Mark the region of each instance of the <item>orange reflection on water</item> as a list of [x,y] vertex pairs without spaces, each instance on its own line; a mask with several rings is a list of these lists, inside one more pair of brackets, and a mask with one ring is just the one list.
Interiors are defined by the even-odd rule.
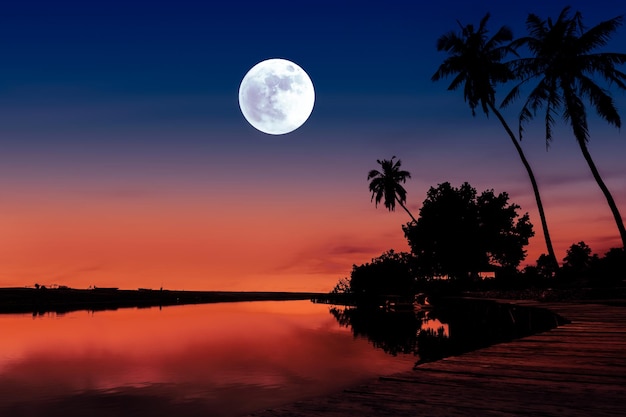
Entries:
[[446,337],[450,336],[449,328],[449,324],[443,323],[439,320],[435,318],[430,318],[429,319],[427,315],[426,318],[422,319],[421,324],[421,330],[426,331],[433,331],[436,335],[440,330],[442,336]]
[[93,394],[95,401],[102,396],[123,393],[140,402],[148,396],[156,396],[169,404],[192,400],[210,415],[227,415],[235,410],[253,410],[267,406],[336,390],[368,377],[410,369],[415,358],[394,358],[374,349],[364,340],[353,338],[349,329],[341,328],[328,312],[328,307],[305,301],[215,304],[146,309],[126,309],[97,312],[75,312],[63,316],[47,315],[34,317],[23,315],[0,316],[0,325],[8,342],[0,345],[0,392],[4,392],[0,407],[18,407],[21,411],[54,401],[75,404],[79,395],[86,413],[91,405],[83,396]]

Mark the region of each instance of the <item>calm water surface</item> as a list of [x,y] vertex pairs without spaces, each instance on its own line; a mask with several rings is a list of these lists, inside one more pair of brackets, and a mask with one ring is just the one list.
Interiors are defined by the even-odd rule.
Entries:
[[92,312],[82,311],[59,315],[0,315],[0,416],[24,416],[234,416],[339,390],[375,376],[409,370],[415,361],[413,354],[392,356],[374,347],[366,338],[354,337],[350,328],[341,326],[329,311],[329,306],[302,301],[191,305],[175,307]]

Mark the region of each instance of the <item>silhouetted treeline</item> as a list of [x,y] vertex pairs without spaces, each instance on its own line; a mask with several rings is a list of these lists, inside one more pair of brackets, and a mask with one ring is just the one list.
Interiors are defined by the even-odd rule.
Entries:
[[185,291],[163,290],[119,290],[115,288],[75,289],[65,287],[55,288],[49,288],[37,285],[36,288],[0,288],[0,313],[29,313],[38,314],[48,312],[54,312],[61,313],[78,310],[105,310],[129,307],[145,307],[226,302],[257,301],[308,300],[318,298],[323,294],[318,293],[290,292],[239,292],[217,291]]
[[[403,302],[412,302],[414,294],[434,286],[427,284],[442,281],[469,284],[480,280],[483,274],[511,275],[526,255],[524,248],[533,234],[533,230],[527,214],[518,215],[519,205],[509,203],[509,196],[505,193],[496,194],[493,190],[487,190],[480,194],[467,182],[456,188],[446,182],[430,188],[420,210],[418,219],[407,223],[403,229],[412,253],[388,251],[368,263],[353,266],[350,277],[340,280],[333,293],[351,292],[359,303],[380,303],[381,298],[393,296],[403,298]],[[392,188],[389,198],[397,192],[397,188]]]

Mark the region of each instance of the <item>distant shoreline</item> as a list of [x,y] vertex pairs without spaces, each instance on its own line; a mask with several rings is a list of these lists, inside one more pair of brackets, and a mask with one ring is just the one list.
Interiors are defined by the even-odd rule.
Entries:
[[133,290],[122,290],[115,288],[78,289],[66,288],[0,288],[0,314],[23,313],[43,314],[49,312],[63,313],[80,310],[114,310],[120,308],[142,308],[177,305],[231,302],[313,300],[327,297],[325,293],[304,292],[216,291],[192,291],[143,289]]

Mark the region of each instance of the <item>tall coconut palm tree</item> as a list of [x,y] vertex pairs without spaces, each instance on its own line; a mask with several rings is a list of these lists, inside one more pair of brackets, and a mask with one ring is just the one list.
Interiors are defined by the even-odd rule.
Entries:
[[468,103],[474,117],[476,108],[480,105],[485,115],[489,116],[489,111],[493,112],[501,123],[511,140],[526,170],[532,186],[540,217],[548,255],[554,266],[558,269],[558,262],[554,252],[538,187],[533,171],[515,135],[495,105],[495,88],[497,84],[513,80],[515,76],[509,64],[502,61],[509,54],[515,54],[515,50],[510,46],[513,38],[512,31],[506,26],[502,27],[489,39],[486,25],[490,15],[486,14],[480,22],[478,28],[470,24],[464,26],[459,23],[461,29],[460,33],[454,32],[446,33],[437,40],[437,50],[446,51],[449,55],[440,66],[432,77],[433,82],[451,76],[455,76],[447,90],[455,90],[463,85],[464,100]]
[[367,179],[372,181],[369,184],[369,189],[372,193],[371,201],[375,201],[376,208],[382,199],[385,206],[389,211],[394,211],[396,202],[408,213],[413,222],[418,222],[405,205],[406,199],[406,191],[400,183],[405,183],[407,178],[411,178],[410,172],[400,169],[401,163],[400,159],[394,162],[396,156],[392,156],[391,160],[376,160],[381,165],[382,171],[372,170],[368,173]]
[[622,244],[626,249],[626,230],[621,216],[613,197],[602,179],[590,154],[587,145],[589,138],[587,118],[587,109],[583,100],[588,101],[591,107],[595,109],[598,115],[610,124],[620,128],[621,120],[611,95],[592,78],[596,76],[626,91],[626,75],[615,67],[626,62],[626,54],[607,52],[597,52],[597,48],[604,48],[622,21],[621,15],[600,23],[588,29],[583,26],[581,13],[577,12],[570,17],[570,8],[565,6],[555,22],[549,18],[545,20],[531,13],[528,17],[526,23],[529,35],[516,41],[516,46],[526,46],[532,55],[528,58],[521,58],[514,62],[516,72],[520,81],[506,97],[502,105],[507,105],[510,101],[519,96],[520,86],[532,80],[539,80],[527,98],[520,114],[519,123],[520,138],[522,136],[524,123],[533,118],[539,109],[545,108],[545,138],[547,147],[552,139],[552,128],[559,113],[571,126],[574,136],[595,179],[603,193],[612,212],[622,240]]

